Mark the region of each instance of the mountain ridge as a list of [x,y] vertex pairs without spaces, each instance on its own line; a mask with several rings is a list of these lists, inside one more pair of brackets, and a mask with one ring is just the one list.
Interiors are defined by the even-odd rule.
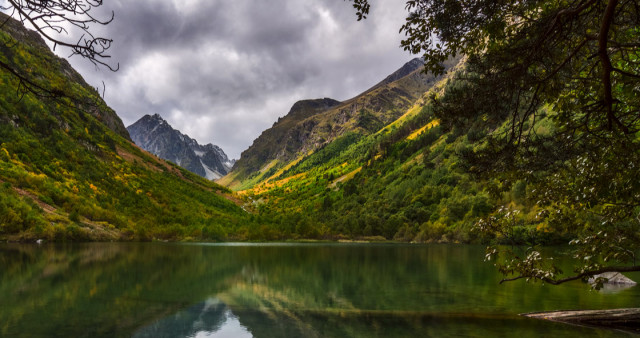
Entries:
[[[365,135],[376,132],[382,127],[390,124],[405,113],[422,95],[442,77],[424,73],[423,68],[424,62],[419,58],[414,58],[373,86],[352,98],[341,102],[330,99],[304,100],[296,102],[288,113],[260,135],[247,150],[243,152],[230,173],[218,181],[221,184],[239,190],[250,187],[261,180],[267,178],[293,161],[301,159],[349,132]],[[317,106],[315,112],[299,113],[298,109],[318,100],[332,103],[325,106]],[[458,59],[446,61],[445,66],[449,68],[457,63]]]

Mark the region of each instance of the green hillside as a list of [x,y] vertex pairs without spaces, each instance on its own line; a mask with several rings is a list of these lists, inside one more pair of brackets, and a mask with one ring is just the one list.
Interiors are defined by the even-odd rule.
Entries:
[[[530,134],[525,147],[514,148],[512,143],[499,141],[511,133],[511,120],[502,97],[468,79],[478,75],[461,65],[422,96],[400,119],[372,134],[346,133],[308,155],[287,164],[269,178],[242,192],[252,200],[264,218],[274,220],[274,237],[386,240],[426,242],[474,242],[492,240],[507,244],[546,244],[566,242],[578,233],[588,233],[606,219],[603,214],[614,210],[612,205],[597,200],[606,194],[633,201],[639,183],[629,178],[639,174],[634,164],[638,155],[637,149],[627,148],[627,157],[605,158],[607,162],[597,163],[591,156],[601,151],[602,144],[586,143],[570,152],[556,122],[558,116],[542,104],[538,109],[538,121],[523,121]],[[612,228],[627,241],[638,235],[633,229],[633,220],[620,213]],[[510,233],[488,233],[487,228],[496,229],[498,223],[508,229]],[[599,172],[610,165],[625,169],[607,174]],[[604,152],[620,150],[613,144]],[[479,103],[494,101],[484,107]],[[579,174],[591,170],[591,174]]]
[[247,195],[258,205],[262,216],[275,219],[281,237],[292,237],[367,239],[414,241],[442,240],[447,241],[470,241],[469,232],[474,220],[493,211],[496,205],[511,198],[492,198],[482,182],[475,181],[460,165],[460,153],[477,142],[483,136],[444,130],[430,103],[430,96],[443,92],[452,75],[450,74],[418,99],[416,104],[405,111],[401,118],[369,135],[355,132],[347,133],[320,148],[312,154],[286,167],[267,180],[242,193]]
[[102,100],[94,89],[88,86],[66,61],[53,55],[38,35],[25,29],[17,21],[10,19],[1,28],[0,61],[30,81],[30,91],[19,78],[4,67],[0,73],[0,240],[97,240],[202,239],[221,240],[251,226],[248,214],[233,202],[237,199],[227,189],[155,157],[132,144],[119,118]]

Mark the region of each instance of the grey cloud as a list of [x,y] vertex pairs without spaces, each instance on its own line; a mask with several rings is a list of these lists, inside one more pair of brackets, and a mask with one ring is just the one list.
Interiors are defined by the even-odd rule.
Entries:
[[357,23],[350,3],[340,0],[279,0],[261,1],[239,0],[116,0],[105,3],[104,11],[114,10],[116,18],[112,24],[97,28],[100,34],[114,38],[113,61],[120,62],[121,70],[115,73],[95,68],[77,57],[70,60],[91,85],[106,84],[106,100],[128,125],[145,114],[159,113],[177,128],[204,143],[212,142],[219,145],[232,157],[237,158],[265,128],[270,127],[277,118],[286,114],[293,103],[301,99],[327,97],[344,100],[370,87],[410,59],[411,55],[400,50],[398,29],[404,19],[404,4],[395,0],[380,1],[374,4],[369,19]]

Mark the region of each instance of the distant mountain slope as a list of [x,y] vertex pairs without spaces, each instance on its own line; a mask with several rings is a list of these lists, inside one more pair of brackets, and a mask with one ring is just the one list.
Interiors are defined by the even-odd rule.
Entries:
[[[263,132],[241,156],[231,173],[223,178],[219,182],[234,189],[242,189],[250,187],[270,177],[294,161],[299,160],[336,139],[350,132],[354,132],[361,135],[368,135],[393,122],[405,113],[439,78],[423,72],[423,62],[417,58],[407,63],[382,81],[358,96],[342,102],[330,99],[306,100],[297,102],[286,116],[278,120],[273,127]],[[453,60],[446,65],[449,67],[457,62]]]
[[19,22],[0,14],[3,23],[0,27],[0,62],[10,65],[39,86],[67,94],[53,97],[20,92],[20,80],[12,73],[0,67],[0,241],[67,240],[121,240],[182,239],[187,238],[217,240],[235,238],[236,233],[246,234],[252,225],[249,214],[236,204],[237,198],[227,189],[156,157],[134,145],[119,118],[67,63],[53,54],[38,35],[24,28]]
[[174,129],[159,114],[152,115],[146,115],[127,128],[132,139],[138,146],[166,160],[171,161],[196,174],[211,180],[217,179],[227,174],[235,162],[229,160],[227,156],[221,148],[213,144],[201,145],[195,140]]

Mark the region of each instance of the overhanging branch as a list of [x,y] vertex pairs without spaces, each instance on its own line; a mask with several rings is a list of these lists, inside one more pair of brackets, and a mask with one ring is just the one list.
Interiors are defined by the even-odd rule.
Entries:
[[521,279],[530,278],[537,279],[549,284],[557,285],[571,281],[578,280],[585,278],[592,277],[596,275],[608,272],[633,272],[640,271],[640,265],[633,266],[622,266],[624,267],[617,266],[607,267],[596,270],[589,271],[579,274],[561,279],[553,279],[545,277],[529,276],[525,275],[521,275],[511,278],[506,278],[501,280],[500,284]]

